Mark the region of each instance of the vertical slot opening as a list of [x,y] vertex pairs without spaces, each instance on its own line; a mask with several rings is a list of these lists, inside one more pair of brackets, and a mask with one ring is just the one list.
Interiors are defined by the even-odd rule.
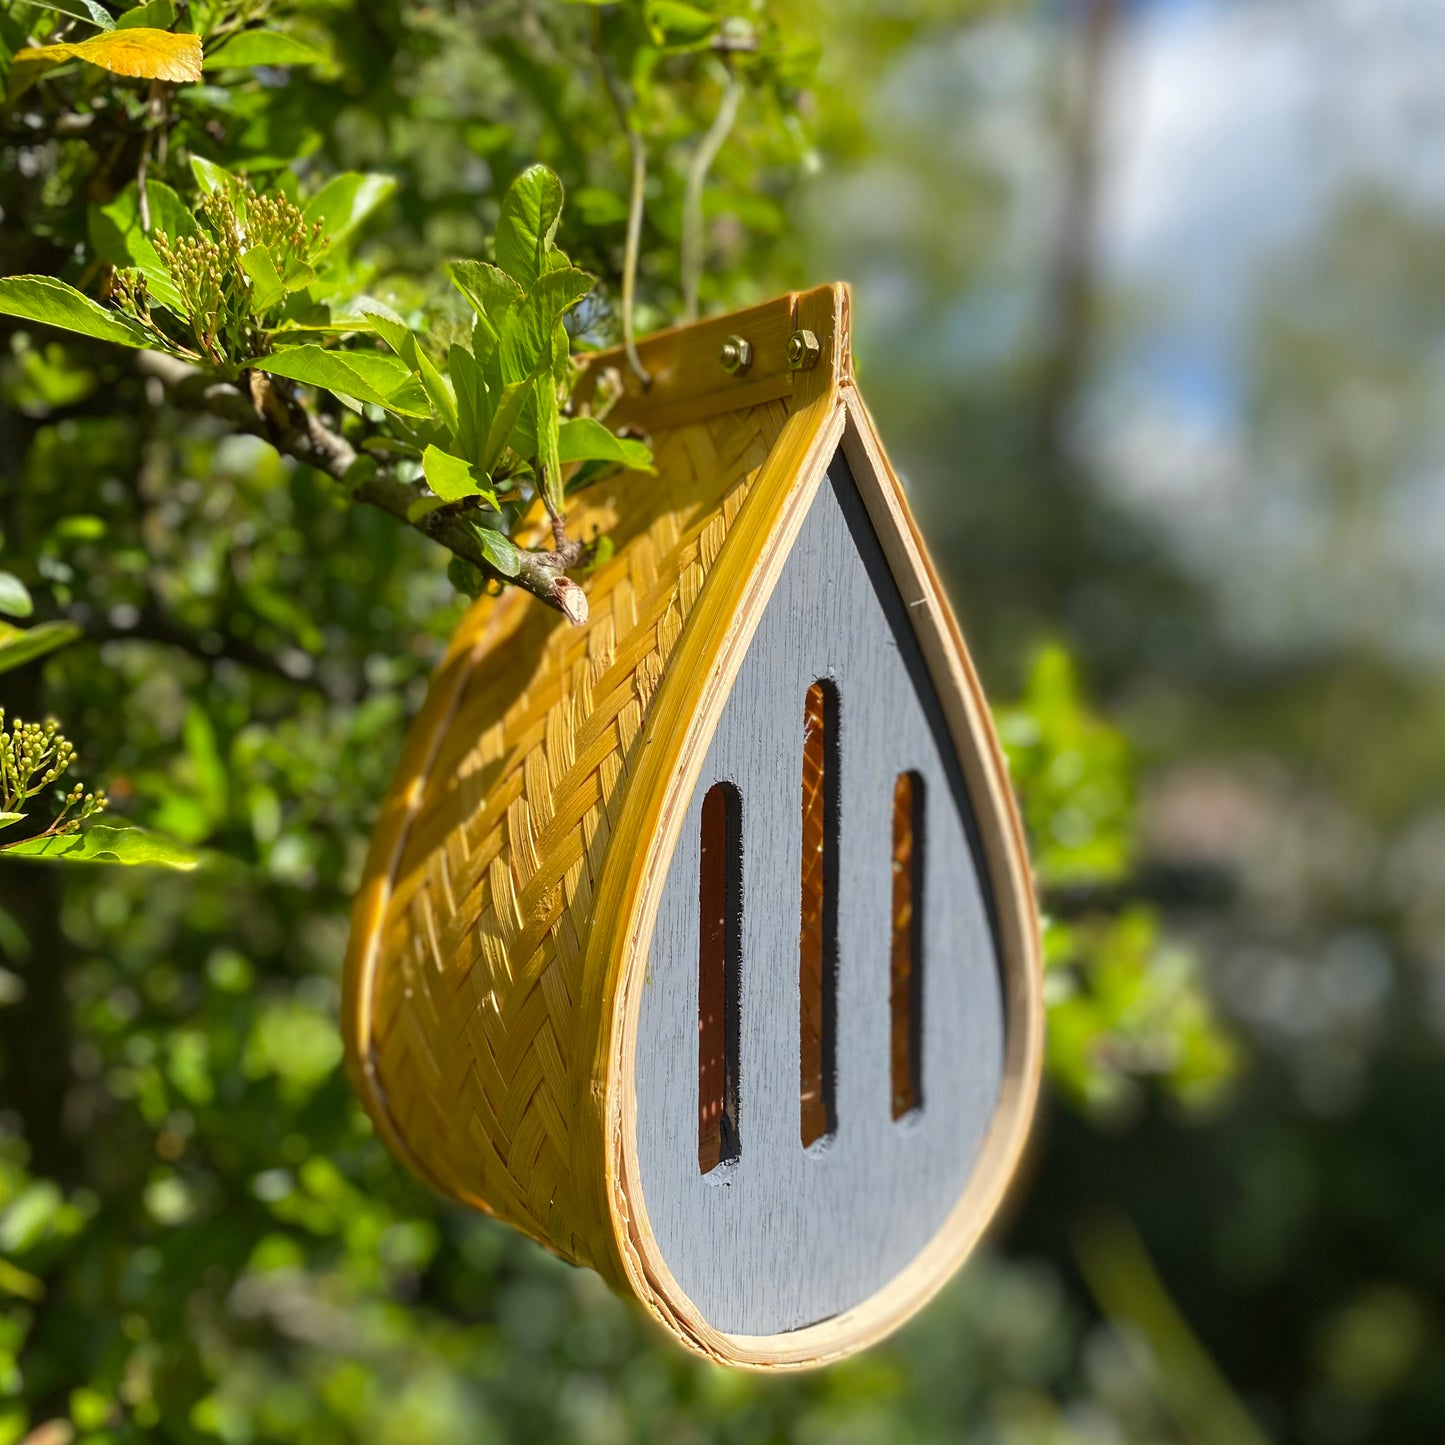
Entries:
[[839,803],[838,694],[832,683],[819,680],[808,689],[805,704],[802,786],[802,842],[800,957],[800,1091],[801,1141],[806,1148],[836,1130],[836,1065],[837,915],[839,858]]
[[738,1103],[741,924],[742,895],[741,802],[736,788],[720,782],[708,790],[702,805],[699,894],[698,1163],[703,1175],[740,1155]]
[[922,1106],[922,956],[923,820],[924,782],[916,771],[898,774],[894,787],[892,827],[892,918],[890,988],[892,1117],[897,1121]]

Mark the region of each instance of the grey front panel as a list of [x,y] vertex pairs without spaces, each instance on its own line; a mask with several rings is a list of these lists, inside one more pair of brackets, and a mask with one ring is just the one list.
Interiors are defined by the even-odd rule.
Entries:
[[[639,1171],[651,1231],[674,1277],[711,1326],[731,1334],[775,1334],[818,1322],[862,1302],[896,1276],[932,1237],[965,1187],[992,1115],[1002,1076],[1005,1020],[996,943],[963,779],[905,609],[841,453],[820,488],[749,648],[709,749],[665,883],[641,1001],[636,1070]],[[800,1143],[799,955],[803,724],[806,689],[819,678],[833,679],[838,691],[840,760],[836,1133],[809,1150]],[[742,799],[742,894],[738,1160],[699,1173],[697,1127],[699,832],[703,796],[718,781],[732,782]],[[890,1095],[890,988],[892,808],[895,777],[911,769],[925,782],[922,947],[922,1109],[895,1122]]]

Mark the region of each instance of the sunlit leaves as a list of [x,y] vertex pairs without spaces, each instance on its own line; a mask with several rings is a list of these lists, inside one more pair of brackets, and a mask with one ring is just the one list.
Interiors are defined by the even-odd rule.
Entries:
[[187,870],[195,868],[200,860],[195,853],[168,839],[133,826],[92,823],[81,832],[23,841],[14,845],[0,844],[0,856],[7,858],[30,858],[69,862],[111,863],[135,866],[159,866]]
[[591,417],[577,417],[561,420],[559,430],[559,457],[563,464],[593,460],[612,462],[633,470],[653,470],[651,452],[645,443],[632,439],[621,438]]
[[1234,1052],[1210,1006],[1193,958],[1163,936],[1155,915],[1145,908],[1089,907],[1087,887],[1123,881],[1133,860],[1133,759],[1123,734],[1086,707],[1070,654],[1056,645],[1042,648],[1033,660],[1022,699],[997,711],[997,724],[1026,821],[1038,882],[1048,889],[1073,888],[1078,900],[1065,916],[1047,918],[1045,930],[1046,998],[1050,1008],[1048,1059],[1051,1076],[1082,1105],[1101,1114],[1117,1114],[1139,1104],[1141,1079],[1162,1079],[1179,1097],[1196,1102],[1210,1098],[1234,1071]]
[[[257,312],[267,312],[284,298],[287,288],[284,280],[277,270],[273,259],[265,246],[255,246],[243,253],[240,259],[242,266],[252,283],[252,304]],[[307,279],[314,279],[314,274],[307,269]]]
[[423,418],[430,416],[430,407],[425,392],[414,373],[398,358],[377,352],[340,351],[309,344],[284,348],[251,363],[256,369],[375,405],[404,416]]
[[503,533],[492,528],[478,525],[474,530],[486,559],[502,576],[511,577],[516,575],[520,567],[520,556],[514,543]]
[[208,193],[237,186],[239,182],[235,176],[214,162],[193,152],[189,155],[189,163],[197,185],[203,193]]
[[144,347],[154,344],[151,335],[132,319],[98,304],[58,279],[47,276],[16,276],[0,278],[0,314],[45,324],[128,347]]
[[1016,705],[998,709],[997,724],[1030,829],[1036,869],[1042,883],[1053,884],[1118,878],[1131,860],[1132,758],[1121,732],[1087,708],[1069,654],[1059,646],[1041,648],[1031,667],[1024,695]]
[[562,185],[548,168],[535,165],[516,177],[503,200],[496,241],[497,266],[471,260],[452,264],[448,274],[476,312],[475,355],[454,347],[451,368],[457,392],[457,434],[462,450],[490,474],[509,447],[528,461],[539,476],[550,506],[558,512],[563,504],[557,386],[566,379],[570,342],[561,318],[593,288],[594,277],[570,265],[553,244],[562,205]]
[[592,287],[595,281],[589,274],[573,267],[549,272],[537,279],[524,299],[507,312],[498,334],[498,352],[504,376],[509,381],[522,380],[536,373],[539,367],[551,368],[556,324]]
[[425,477],[431,490],[444,501],[456,501],[465,497],[482,495],[483,490],[474,475],[472,465],[461,458],[452,455],[430,444],[424,451],[422,460]]
[[396,187],[395,178],[385,175],[348,172],[334,178],[306,203],[303,216],[308,224],[319,224],[321,237],[333,243],[339,243],[347,238],[392,195]]
[[1158,1081],[1187,1104],[1207,1104],[1232,1077],[1237,1066],[1236,1050],[1214,1012],[1195,958],[1166,937],[1154,912],[1134,906],[1120,914],[1102,913],[1076,920],[1049,919],[1045,927],[1046,997],[1049,1007],[1047,1062],[1051,1079],[1081,1106],[1102,1116],[1118,1118],[1141,1104],[1143,1082]]
[[561,182],[550,168],[538,165],[527,168],[515,179],[504,196],[495,237],[495,253],[498,266],[525,290],[549,267],[549,256],[561,213],[563,198]]
[[457,414],[457,436],[464,456],[480,457],[482,444],[490,419],[487,407],[487,392],[480,368],[471,352],[460,344],[453,344],[448,353],[448,370],[455,394]]
[[[132,182],[104,207],[92,205],[88,213],[88,232],[97,253],[117,267],[133,267],[145,277],[152,297],[179,316],[184,315],[183,302],[149,236],[142,230],[136,183]],[[153,224],[175,235],[190,234],[195,230],[195,223],[174,192],[160,183],[152,181],[147,189]],[[158,215],[164,211],[165,223]]]
[[316,272],[307,264],[295,256],[287,260],[284,275],[277,267],[275,258],[268,246],[256,245],[244,252],[240,259],[241,265],[252,282],[251,304],[257,315],[269,312],[290,294],[306,288],[316,279]]
[[520,303],[525,293],[522,285],[500,267],[474,260],[452,262],[447,268],[448,274],[456,287],[473,307],[480,321],[484,322],[494,342],[499,327],[510,310]]

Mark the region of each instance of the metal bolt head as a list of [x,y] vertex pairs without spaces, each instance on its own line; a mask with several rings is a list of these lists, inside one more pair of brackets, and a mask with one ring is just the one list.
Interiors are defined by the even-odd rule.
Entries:
[[752,365],[753,351],[750,341],[738,335],[731,335],[723,342],[720,349],[719,360],[724,371],[731,375],[737,375],[744,372]]
[[821,345],[815,333],[807,329],[801,329],[794,332],[789,339],[787,346],[787,362],[791,370],[808,370],[816,365],[821,354]]

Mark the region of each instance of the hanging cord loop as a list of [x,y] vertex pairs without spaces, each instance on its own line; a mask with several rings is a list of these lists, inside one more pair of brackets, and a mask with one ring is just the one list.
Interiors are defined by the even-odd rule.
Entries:
[[686,178],[682,223],[680,265],[683,293],[683,321],[690,324],[698,319],[700,286],[704,263],[704,240],[703,194],[708,173],[734,125],[743,93],[743,84],[728,66],[722,96],[710,127],[697,145]]
[[628,141],[631,161],[630,197],[622,282],[621,308],[624,351],[631,369],[645,389],[650,386],[652,378],[642,363],[636,347],[634,315],[637,267],[639,259],[644,208],[647,158],[644,139],[632,123],[625,97],[608,61],[602,40],[600,11],[594,10],[592,17],[592,45],[609,96]]

